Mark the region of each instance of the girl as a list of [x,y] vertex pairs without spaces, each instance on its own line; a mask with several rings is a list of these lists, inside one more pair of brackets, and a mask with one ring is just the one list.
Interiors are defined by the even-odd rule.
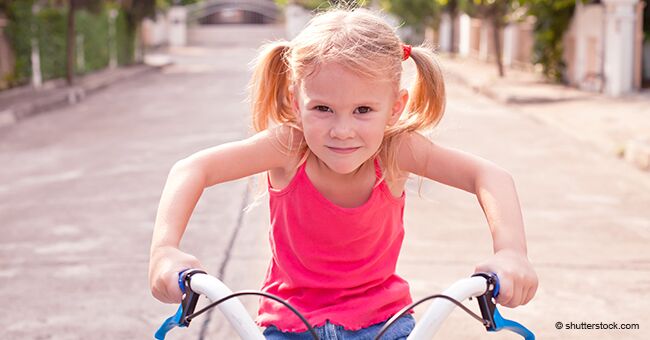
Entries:
[[[182,297],[176,281],[178,272],[189,267],[200,268],[199,260],[177,249],[187,223],[203,190],[216,184],[263,172],[267,172],[271,222],[270,240],[273,255],[263,285],[263,290],[282,297],[298,309],[316,327],[321,338],[367,339],[373,337],[385,321],[411,301],[408,284],[394,272],[403,237],[404,185],[410,173],[475,193],[485,214],[493,236],[494,255],[475,270],[496,272],[501,280],[501,292],[497,302],[509,308],[524,304],[534,296],[537,286],[537,277],[528,260],[522,217],[513,181],[507,172],[487,161],[462,152],[435,144],[419,133],[438,124],[444,111],[445,89],[440,69],[430,48],[403,45],[391,27],[369,11],[336,9],[317,15],[292,42],[280,41],[266,45],[257,61],[251,83],[253,123],[258,133],[248,139],[206,149],[177,162],[171,170],[161,198],[152,241],[149,276],[152,294],[163,302],[178,303]],[[269,299],[261,299],[257,321],[268,339],[310,339],[304,325],[283,306]],[[400,88],[402,62],[410,58],[416,63],[418,76],[410,92]],[[385,338],[405,339],[414,326],[413,317],[409,316],[401,319]]]

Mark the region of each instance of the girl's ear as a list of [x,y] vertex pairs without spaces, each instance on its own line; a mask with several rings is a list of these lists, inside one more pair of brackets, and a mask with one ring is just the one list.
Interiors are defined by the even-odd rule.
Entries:
[[407,104],[409,96],[407,89],[401,89],[399,92],[397,97],[393,105],[392,109],[391,114],[387,123],[387,125],[391,126],[397,123]]
[[289,85],[289,90],[291,105],[292,110],[295,116],[297,123],[300,124],[301,122],[300,108],[298,94],[298,89],[296,85],[294,84]]

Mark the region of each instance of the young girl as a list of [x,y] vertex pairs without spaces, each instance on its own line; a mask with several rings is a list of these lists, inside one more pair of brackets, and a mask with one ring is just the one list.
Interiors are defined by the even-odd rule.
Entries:
[[[522,217],[512,178],[506,171],[483,159],[435,144],[419,133],[438,124],[444,111],[445,89],[440,69],[430,48],[403,45],[391,27],[370,11],[336,9],[317,15],[292,42],[280,41],[266,45],[258,59],[251,82],[253,121],[257,134],[247,139],[206,149],[177,162],[171,170],[161,198],[152,241],[149,276],[152,294],[163,302],[178,303],[182,297],[177,282],[178,271],[202,267],[196,258],[179,250],[178,246],[192,212],[204,189],[213,185],[263,172],[267,172],[271,222],[270,241],[273,255],[263,285],[263,290],[285,299],[299,310],[317,330],[322,339],[371,339],[387,319],[411,302],[408,284],[394,272],[403,237],[404,185],[410,173],[476,194],[493,235],[494,256],[476,267],[476,271],[495,272],[501,279],[501,291],[497,302],[510,308],[529,302],[537,290],[537,277],[528,260]],[[287,309],[270,299],[261,299],[257,323],[265,328],[266,339],[311,339],[304,325]],[[402,62],[409,59],[416,63],[418,76],[410,92],[400,88]],[[385,339],[405,339],[414,326],[413,317],[402,318],[386,335]]]

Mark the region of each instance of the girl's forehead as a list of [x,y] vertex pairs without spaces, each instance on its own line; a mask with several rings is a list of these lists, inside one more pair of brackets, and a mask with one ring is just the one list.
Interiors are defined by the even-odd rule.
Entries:
[[319,65],[313,72],[300,81],[300,86],[303,93],[308,97],[338,97],[358,96],[374,98],[376,101],[378,96],[385,97],[394,91],[394,84],[386,77],[371,77],[363,76],[340,64],[334,63]]

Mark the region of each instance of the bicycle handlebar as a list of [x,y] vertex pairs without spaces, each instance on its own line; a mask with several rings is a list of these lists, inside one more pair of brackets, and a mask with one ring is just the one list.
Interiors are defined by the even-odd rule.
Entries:
[[[526,340],[535,340],[534,334],[524,326],[514,321],[503,318],[496,307],[495,300],[499,292],[499,281],[495,273],[477,273],[471,277],[457,281],[440,295],[434,297],[444,297],[448,300],[440,299],[432,302],[409,336],[408,340],[423,339],[431,339],[443,322],[452,311],[456,305],[449,300],[463,301],[472,297],[476,297],[481,311],[483,322],[487,331],[492,332],[507,330],[514,332],[522,336]],[[233,294],[231,290],[217,278],[209,275],[199,270],[191,269],[179,273],[179,285],[184,294],[183,299],[175,315],[167,319],[155,334],[155,339],[163,339],[168,331],[175,327],[187,327],[192,319],[187,317],[193,314],[199,295],[204,295],[216,304],[242,339],[265,340],[262,334],[239,300],[229,298],[237,295],[252,294],[256,292],[242,292]],[[406,307],[392,317],[383,328],[389,327],[398,318],[420,303],[432,297],[428,297]],[[274,296],[268,296],[288,306],[286,302]],[[306,323],[313,335],[317,340],[316,334],[308,323]]]

